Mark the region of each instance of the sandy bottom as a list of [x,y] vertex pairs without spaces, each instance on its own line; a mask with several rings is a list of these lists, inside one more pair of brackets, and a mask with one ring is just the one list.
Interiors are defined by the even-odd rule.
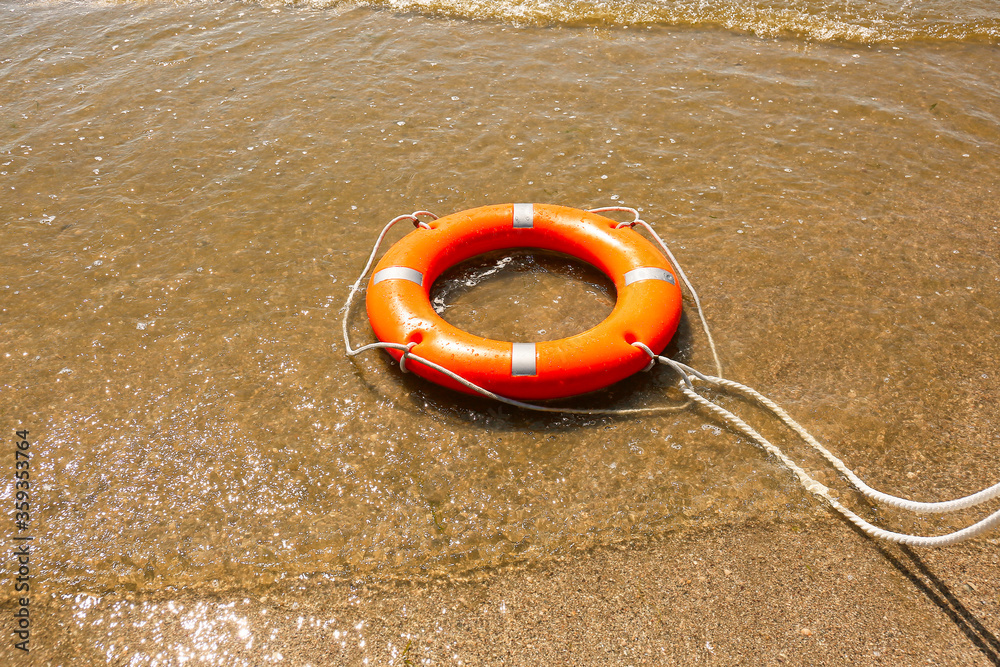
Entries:
[[[919,551],[875,543],[819,509],[814,518],[792,527],[750,523],[570,555],[546,564],[483,572],[468,580],[374,587],[363,581],[345,583],[299,582],[258,595],[238,593],[125,598],[112,596],[57,608],[36,608],[34,664],[190,664],[397,665],[437,664],[570,665],[748,664],[975,665],[1000,664],[1000,573],[996,535],[947,550]],[[9,661],[13,651],[4,645],[0,655]]]

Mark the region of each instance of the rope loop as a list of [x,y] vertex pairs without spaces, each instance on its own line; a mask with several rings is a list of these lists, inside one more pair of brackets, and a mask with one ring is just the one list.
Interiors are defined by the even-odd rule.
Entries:
[[431,227],[426,223],[419,219],[419,216],[429,216],[432,220],[436,220],[440,217],[431,212],[423,210],[419,210],[409,214],[408,218],[412,220],[415,228],[431,229]]
[[640,349],[650,356],[650,360],[643,370],[643,372],[651,370],[655,365],[657,361],[657,355],[645,344],[639,341],[634,341],[631,345]]
[[406,362],[407,358],[411,355],[412,348],[418,343],[415,342],[410,342],[406,347],[401,356],[399,363],[400,368],[403,373],[407,373],[411,372],[406,368]]
[[588,210],[588,212],[595,213],[613,212],[614,211],[631,213],[634,217],[633,221],[623,222],[616,225],[615,229],[620,229],[624,227],[628,227],[630,228],[641,221],[640,215],[638,211],[632,207],[620,206],[607,206]]

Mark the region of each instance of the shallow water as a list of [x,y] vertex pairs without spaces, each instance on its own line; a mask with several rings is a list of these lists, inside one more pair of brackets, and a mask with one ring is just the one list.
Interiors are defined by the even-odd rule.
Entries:
[[[940,35],[935,22],[955,4],[922,4],[932,20],[878,10],[891,28],[855,41],[815,42],[816,31],[691,19],[740,31],[685,25],[612,26],[636,18],[579,13],[522,26],[336,5],[321,9],[230,4],[96,4],[54,2],[5,5],[0,64],[0,222],[7,258],[0,270],[3,326],[0,406],[8,428],[31,431],[38,585],[51,595],[262,587],[283,578],[322,573],[390,578],[459,572],[723,520],[792,519],[813,506],[774,462],[690,408],[640,419],[543,416],[465,398],[404,375],[378,353],[348,361],[339,338],[339,311],[380,227],[394,215],[424,208],[443,214],[488,203],[536,201],[583,207],[633,205],[667,238],[699,288],[728,374],[772,396],[878,485],[923,498],[955,495],[991,484],[999,433],[992,417],[1000,367],[997,185],[1000,181],[1000,70],[995,9],[967,3],[969,20]],[[440,310],[458,326],[513,340],[553,338],[585,329],[610,310],[614,288],[585,266],[524,252],[509,262],[493,257],[454,270],[436,290]],[[681,406],[668,371],[658,370],[570,404],[596,407]],[[712,359],[688,302],[687,316],[670,353],[709,371]],[[361,316],[352,321],[355,341],[371,337]],[[919,520],[910,526],[931,533],[946,524]],[[469,11],[478,17],[511,17],[509,10]]]
[[[368,6],[462,18],[502,20],[518,25],[626,26],[665,25],[721,28],[765,37],[790,36],[827,41],[834,40],[867,43],[907,40],[956,40],[994,42],[1000,37],[1000,11],[991,0],[925,0],[918,2],[823,0],[565,0],[558,2],[547,0],[366,0]],[[268,7],[305,6],[317,8],[344,8],[344,0],[269,0]]]

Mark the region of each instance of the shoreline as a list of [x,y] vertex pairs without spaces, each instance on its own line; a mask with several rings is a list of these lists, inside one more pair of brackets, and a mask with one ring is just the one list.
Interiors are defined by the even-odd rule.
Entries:
[[[647,543],[604,547],[539,565],[517,565],[485,573],[482,581],[403,583],[371,588],[360,582],[274,586],[257,595],[237,591],[223,594],[137,595],[132,603],[112,596],[89,606],[55,610],[48,603],[39,610],[33,664],[60,664],[68,659],[125,664],[178,664],[183,656],[230,664],[409,664],[598,665],[741,664],[982,665],[1000,662],[1000,569],[996,564],[1000,537],[990,536],[954,547],[920,551],[877,543],[828,513],[822,512],[795,531],[793,526],[752,522],[654,537]],[[0,653],[10,659],[12,646],[6,645]]]

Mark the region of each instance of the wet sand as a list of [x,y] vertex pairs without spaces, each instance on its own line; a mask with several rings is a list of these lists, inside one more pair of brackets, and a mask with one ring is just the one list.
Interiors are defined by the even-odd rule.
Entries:
[[[820,510],[813,517],[789,526],[750,523],[670,535],[640,544],[611,546],[565,556],[547,564],[483,571],[459,581],[305,583],[273,588],[264,594],[236,591],[221,595],[186,593],[135,598],[107,597],[75,616],[48,606],[38,611],[39,640],[31,664],[180,664],[187,655],[193,664],[391,665],[666,665],[727,664],[984,665],[1000,663],[1000,572],[997,537],[945,550],[919,551],[876,543]],[[6,646],[0,656],[13,657]]]

